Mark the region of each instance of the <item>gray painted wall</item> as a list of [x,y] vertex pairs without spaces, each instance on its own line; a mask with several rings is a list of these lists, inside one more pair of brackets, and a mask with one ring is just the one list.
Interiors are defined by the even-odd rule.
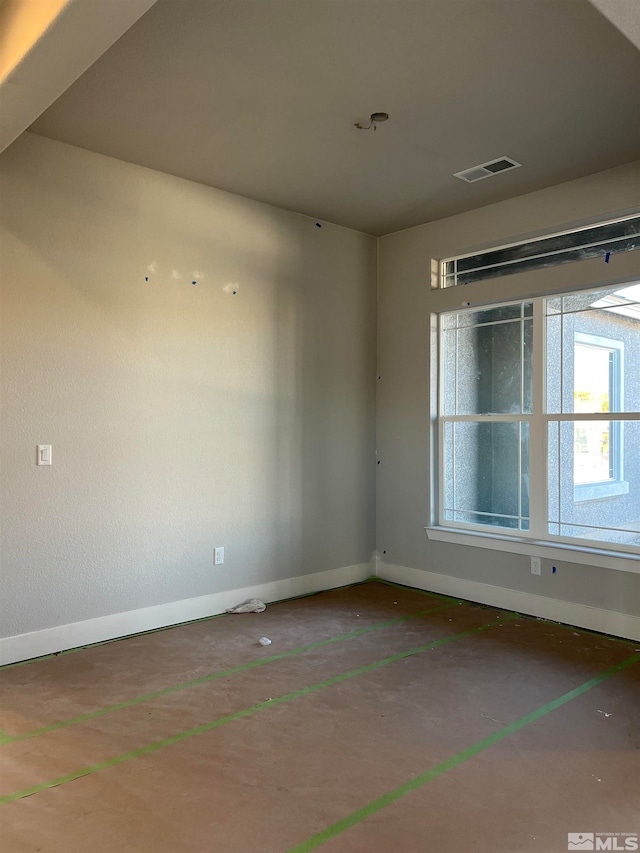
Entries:
[[[370,561],[375,539],[375,329],[376,239],[294,214],[26,133],[0,157],[1,192],[0,250],[2,267],[0,460],[1,466],[1,634],[6,636],[156,604]],[[53,444],[53,467],[35,467],[36,444]],[[212,550],[220,544],[226,548],[226,565],[212,568]]]
[[[630,613],[640,613],[640,575],[558,562],[559,574],[532,579],[527,557],[427,541],[423,528],[430,518],[429,475],[430,311],[457,307],[461,301],[517,298],[552,291],[558,283],[547,276],[513,277],[438,294],[429,289],[430,260],[626,211],[639,203],[639,171],[631,165],[380,239],[377,448],[383,464],[375,468],[375,241],[366,235],[325,224],[189,182],[26,134],[2,155],[0,354],[2,406],[0,411],[1,635],[10,635],[150,605],[369,561],[374,546],[377,490],[378,549],[386,561]],[[53,444],[53,467],[37,468],[34,455],[37,443]],[[226,566],[212,569],[212,548],[226,546]],[[579,264],[563,270],[578,287]],[[613,276],[621,261],[614,257],[607,271]]]
[[529,557],[428,540],[423,529],[431,520],[429,438],[430,431],[431,311],[453,310],[469,300],[472,305],[545,294],[558,289],[576,289],[589,283],[608,283],[621,274],[627,281],[631,270],[640,278],[640,252],[629,256],[613,256],[607,268],[600,259],[434,292],[430,287],[431,261],[578,225],[601,217],[616,216],[640,206],[640,164],[636,163],[381,238],[379,244],[378,369],[377,448],[381,463],[377,471],[377,549],[385,562],[632,614],[640,614],[640,574],[554,561],[559,573],[535,577],[530,574]]

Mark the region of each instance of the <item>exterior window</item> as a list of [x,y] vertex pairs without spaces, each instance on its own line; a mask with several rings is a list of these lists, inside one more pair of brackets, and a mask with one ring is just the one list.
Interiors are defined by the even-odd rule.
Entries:
[[640,453],[633,448],[640,448],[640,284],[615,290],[600,290],[440,314],[439,470],[439,522],[443,526],[626,550],[640,552]]
[[529,437],[533,409],[532,386],[532,351],[533,303],[528,302],[471,312],[459,312],[441,315],[443,370],[442,369],[443,484],[443,521],[498,526],[520,531],[529,529]]
[[635,215],[624,219],[595,225],[572,231],[512,245],[440,261],[432,271],[432,287],[449,287],[468,284],[522,272],[546,268],[590,258],[607,256],[613,253],[631,251],[640,247],[640,216]]
[[[622,372],[623,342],[583,333],[574,332],[574,411],[579,414],[600,413],[620,410],[622,403]],[[574,495],[576,500],[586,500],[611,494],[610,484],[622,482],[621,422],[617,421],[585,422],[574,425]]]

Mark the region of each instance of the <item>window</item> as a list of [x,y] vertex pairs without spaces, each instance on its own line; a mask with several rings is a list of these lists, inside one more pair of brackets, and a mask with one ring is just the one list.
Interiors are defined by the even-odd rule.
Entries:
[[442,379],[443,479],[443,521],[496,526],[519,530],[529,530],[529,456],[530,430],[533,410],[532,359],[533,302],[527,302],[479,311],[450,313],[441,316],[443,369]]
[[[574,425],[574,498],[578,501],[610,496],[628,491],[628,484],[622,480],[622,465],[621,423],[617,421],[605,421],[594,423],[585,422]],[[600,412],[618,411],[622,405],[622,372],[623,342],[580,332],[574,332],[574,412],[581,414]]]
[[640,553],[640,284],[615,289],[611,288],[445,313],[439,316],[440,364],[439,415],[439,522],[441,526]]
[[614,253],[630,251],[640,247],[640,216],[634,215],[627,218],[599,224],[559,234],[445,260],[435,265],[432,277],[432,287],[449,287],[469,284],[516,273],[550,267],[600,256],[607,257]]

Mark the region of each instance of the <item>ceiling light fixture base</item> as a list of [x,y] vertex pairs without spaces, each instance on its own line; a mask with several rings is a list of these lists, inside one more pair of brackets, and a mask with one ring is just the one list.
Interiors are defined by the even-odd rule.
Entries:
[[366,130],[372,129],[375,131],[377,128],[377,124],[387,121],[389,118],[389,114],[384,112],[373,112],[370,117],[370,122],[367,126],[357,121],[354,125],[357,129],[361,129]]

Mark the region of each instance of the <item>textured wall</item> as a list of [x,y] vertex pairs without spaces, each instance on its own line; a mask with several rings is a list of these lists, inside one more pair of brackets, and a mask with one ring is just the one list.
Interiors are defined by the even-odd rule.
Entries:
[[[2,635],[10,635],[164,602],[368,561],[374,548],[375,239],[311,219],[25,133],[1,158],[1,419]],[[38,443],[53,444],[53,467],[35,467]],[[212,568],[212,549],[226,546],[226,565]]]
[[602,284],[622,270],[634,269],[640,279],[640,254],[613,257],[607,267],[601,259],[439,291],[430,290],[431,261],[469,252],[475,249],[566,228],[600,217],[615,216],[640,206],[640,164],[636,163],[380,238],[379,249],[378,368],[377,448],[382,462],[377,471],[377,548],[387,563],[406,566],[632,614],[640,614],[640,575],[559,561],[557,575],[530,576],[529,557],[427,540],[424,529],[431,518],[429,442],[430,404],[430,312],[453,310],[468,301],[475,304],[533,296],[584,285],[581,275],[603,275]]

